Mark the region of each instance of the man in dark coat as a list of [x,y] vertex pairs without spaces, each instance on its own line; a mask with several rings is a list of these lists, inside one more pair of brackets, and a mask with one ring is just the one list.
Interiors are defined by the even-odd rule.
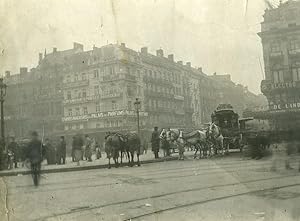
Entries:
[[37,186],[39,182],[40,173],[42,160],[43,160],[43,147],[42,143],[38,138],[38,133],[34,131],[31,135],[31,140],[28,145],[27,148],[26,154],[26,158],[29,160],[31,168],[31,172],[34,176],[34,184]]
[[61,136],[60,138],[60,142],[59,142],[57,150],[58,154],[58,164],[65,164],[66,160],[66,144],[64,136]]
[[19,155],[18,153],[19,149],[18,145],[15,141],[15,139],[16,138],[12,137],[11,136],[10,141],[8,145],[8,151],[12,153],[13,161],[15,168],[19,167],[18,166],[17,164],[19,159]]
[[154,127],[154,131],[152,133],[151,142],[152,146],[152,150],[154,154],[155,158],[155,159],[159,158],[159,154],[158,156],[159,150],[159,146],[160,140],[159,136],[158,127]]

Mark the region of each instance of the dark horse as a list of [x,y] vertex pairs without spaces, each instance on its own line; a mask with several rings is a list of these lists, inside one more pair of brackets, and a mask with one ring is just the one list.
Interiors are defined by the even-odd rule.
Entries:
[[119,157],[119,152],[122,148],[122,143],[120,139],[119,135],[110,133],[111,134],[106,135],[105,140],[105,150],[108,160],[109,158],[109,163],[108,168],[111,168],[110,160],[112,157],[115,163],[115,167],[118,167],[119,165],[118,159]]
[[126,151],[128,155],[129,165],[132,166],[134,165],[134,155],[136,152],[137,158],[137,165],[140,166],[140,162],[139,157],[140,155],[141,141],[139,137],[136,133],[130,133],[126,134]]

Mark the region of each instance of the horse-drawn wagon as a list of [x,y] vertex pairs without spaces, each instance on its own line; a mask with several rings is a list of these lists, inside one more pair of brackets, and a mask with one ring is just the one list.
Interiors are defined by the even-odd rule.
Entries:
[[234,111],[232,105],[228,104],[219,104],[215,111],[213,112],[211,116],[212,122],[213,123],[219,127],[224,138],[224,147],[227,151],[228,153],[229,149],[238,149],[242,152],[242,147],[241,143],[242,139],[242,136],[239,125],[239,115],[235,112]]

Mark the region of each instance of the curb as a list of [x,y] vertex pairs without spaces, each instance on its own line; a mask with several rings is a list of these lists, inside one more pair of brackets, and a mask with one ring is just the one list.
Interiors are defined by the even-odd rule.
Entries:
[[[77,166],[66,168],[61,168],[45,169],[41,170],[41,173],[50,173],[69,172],[80,171],[96,169],[103,169],[108,168],[108,164],[103,164],[99,165],[83,166],[81,168],[80,166],[76,167]],[[5,171],[1,172],[0,170],[0,177],[11,176],[16,176],[20,174],[23,175],[31,174],[31,172],[30,170],[27,170],[23,171]],[[171,161],[178,160],[178,157],[171,157],[167,158],[155,159],[150,160],[140,161],[140,164],[147,164],[159,162]],[[127,163],[123,163],[125,164],[120,164],[119,167],[124,167],[128,166]],[[114,168],[114,164],[113,163],[111,167]]]

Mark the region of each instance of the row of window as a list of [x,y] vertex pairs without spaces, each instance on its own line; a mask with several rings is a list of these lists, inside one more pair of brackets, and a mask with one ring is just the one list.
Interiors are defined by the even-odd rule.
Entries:
[[282,102],[287,103],[291,103],[300,102],[300,95],[296,95],[287,93],[280,93],[282,94],[277,94],[270,97],[271,104],[273,103],[277,103],[277,104]]
[[86,107],[77,107],[75,108],[69,108],[67,112],[67,116],[72,117],[70,116],[74,116],[87,115],[88,113],[88,108]]
[[163,71],[157,71],[144,69],[145,76],[149,76],[151,78],[156,79],[160,79],[172,82],[179,83],[187,81],[183,78],[182,79],[179,73],[178,73]]
[[157,85],[153,84],[146,84],[146,90],[147,90],[151,92],[155,92],[168,94],[172,94],[175,95],[173,94],[181,95],[182,93],[182,89],[179,87],[170,88]]
[[[289,42],[289,49],[291,50],[295,50],[300,49],[300,41],[295,39],[291,40]],[[271,52],[280,52],[281,50],[281,43],[279,42],[273,42],[270,44],[270,48]]]
[[[273,71],[273,79],[274,83],[283,83],[284,81],[284,74],[283,70],[275,70],[277,71]],[[300,67],[298,68],[293,68],[292,71],[292,81],[300,81]]]

